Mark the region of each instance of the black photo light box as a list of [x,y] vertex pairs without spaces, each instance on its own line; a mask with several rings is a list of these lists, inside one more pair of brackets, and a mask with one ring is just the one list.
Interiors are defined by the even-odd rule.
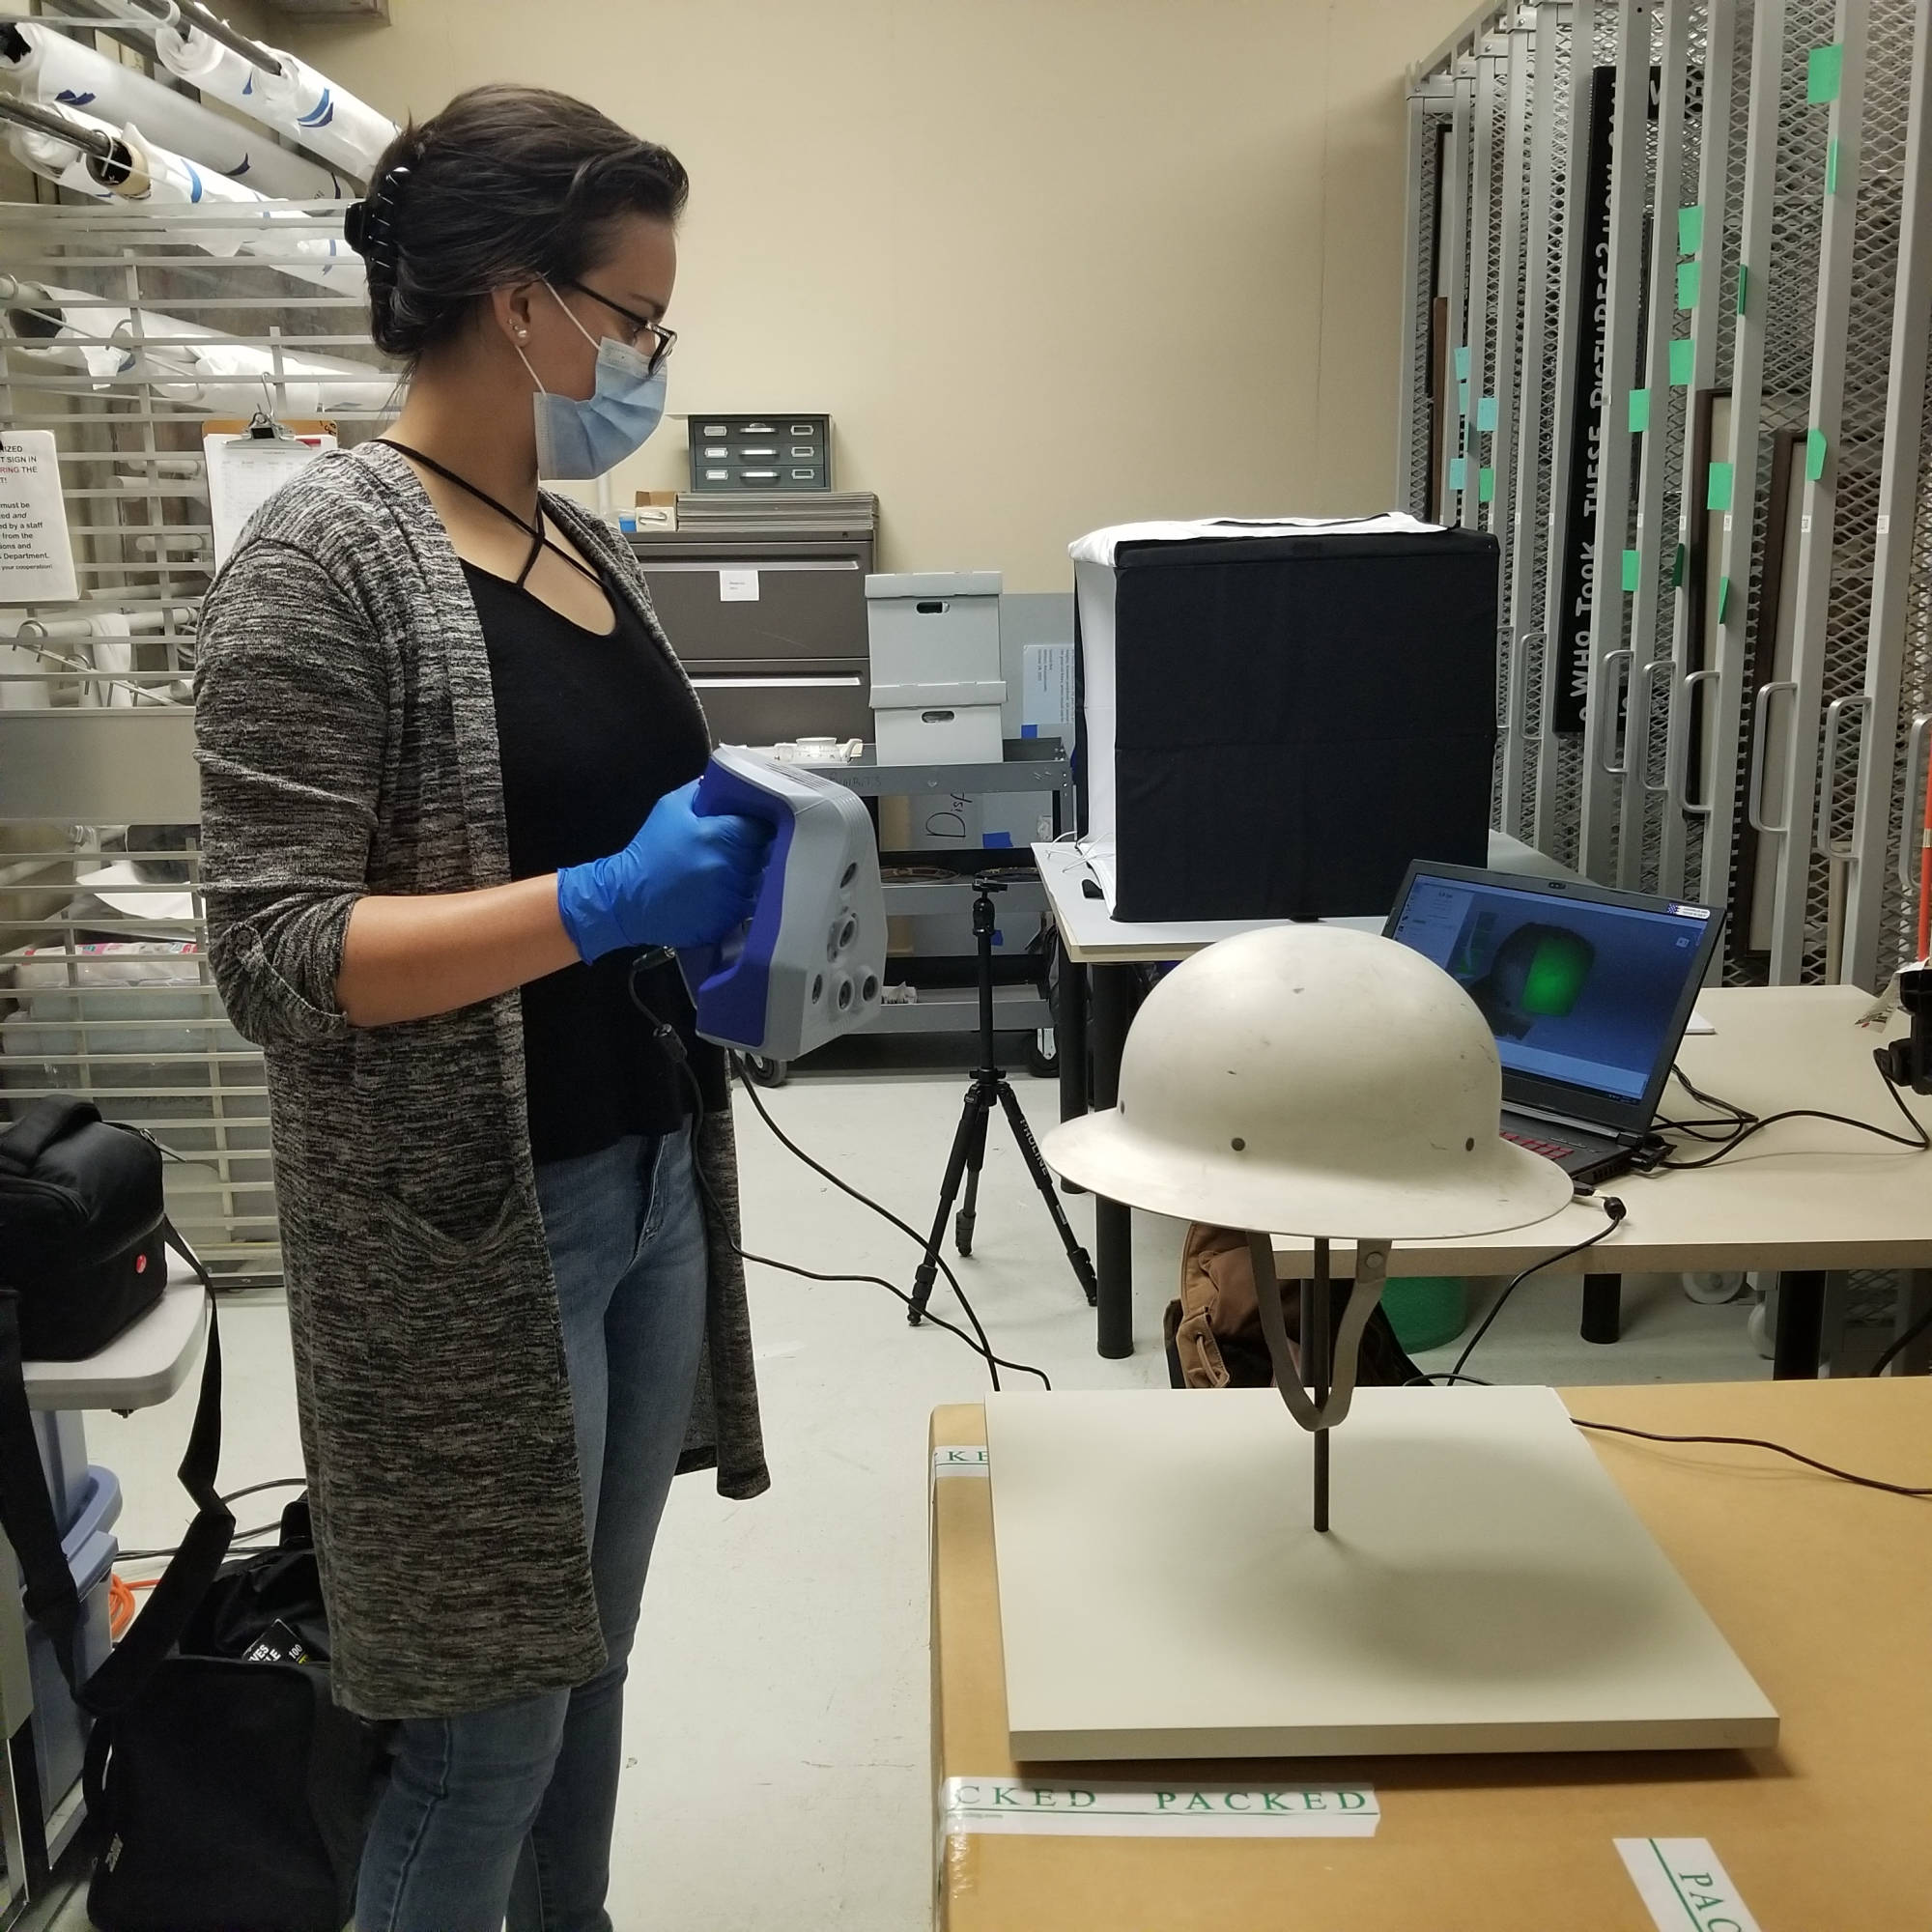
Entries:
[[1111,564],[1076,564],[1084,700],[1081,723],[1091,838],[1114,842],[1117,918],[1143,921],[1386,915],[1413,860],[1482,866],[1486,859],[1495,747],[1499,547],[1493,535],[1469,530],[1327,533],[1119,542]]

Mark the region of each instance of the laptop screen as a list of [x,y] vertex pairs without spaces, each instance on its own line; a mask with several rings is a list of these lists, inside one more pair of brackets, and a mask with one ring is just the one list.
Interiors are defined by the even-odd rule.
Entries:
[[1545,1098],[1552,1088],[1568,1090],[1577,1102],[1594,1095],[1616,1111],[1642,1100],[1677,1046],[1715,923],[1710,908],[1667,902],[1609,903],[1417,867],[1388,934],[1438,963],[1468,991],[1492,1029],[1505,1075],[1505,1095],[1532,1081]]

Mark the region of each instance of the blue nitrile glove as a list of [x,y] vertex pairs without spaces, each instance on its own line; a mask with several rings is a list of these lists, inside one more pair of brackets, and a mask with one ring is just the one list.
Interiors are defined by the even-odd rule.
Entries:
[[647,946],[685,947],[717,942],[751,918],[773,835],[770,826],[737,815],[700,816],[693,809],[696,781],[661,798],[635,838],[619,853],[558,871],[558,908],[566,932],[585,962],[619,948]]

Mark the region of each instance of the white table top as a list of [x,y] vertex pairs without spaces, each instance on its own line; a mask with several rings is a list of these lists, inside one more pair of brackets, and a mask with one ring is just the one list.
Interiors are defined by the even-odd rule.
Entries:
[[[1712,1169],[1619,1178],[1602,1190],[1623,1199],[1630,1212],[1618,1232],[1591,1251],[1553,1264],[1549,1273],[1678,1271],[1687,1269],[1932,1267],[1932,1155],[1891,1146],[1843,1125],[1796,1120],[1766,1129]],[[1882,1032],[1857,1025],[1871,997],[1856,987],[1727,988],[1704,993],[1698,1005],[1717,1032],[1686,1038],[1678,1059],[1688,1077],[1707,1092],[1764,1115],[1790,1107],[1811,1107],[1903,1132],[1904,1124],[1871,1061]],[[1584,1201],[1531,1228],[1437,1244],[1403,1242],[1392,1251],[1393,1275],[1509,1275],[1602,1229],[1603,1209]],[[1280,1236],[1274,1243],[1282,1275],[1298,1279],[1312,1269],[1312,1243]],[[1701,1112],[1673,1081],[1661,1109],[1666,1118]],[[1932,1098],[1907,1095],[1916,1117],[1932,1126]],[[1352,1245],[1337,1243],[1333,1259],[1339,1275],[1352,1269]],[[1690,1143],[1686,1157],[1708,1151]]]
[[[1113,964],[1179,960],[1216,942],[1261,926],[1293,923],[1277,920],[1133,923],[1112,919],[1103,899],[1086,896],[1082,885],[1093,877],[1084,858],[1071,842],[1035,844],[1032,849],[1052,912],[1069,958],[1080,964]],[[1569,876],[1564,868],[1511,836],[1492,831],[1488,862],[1492,868],[1545,876]],[[1321,923],[1379,933],[1385,922],[1382,916],[1342,917]]]
[[30,1408],[43,1411],[98,1408],[122,1410],[154,1406],[168,1400],[184,1384],[198,1354],[206,1327],[207,1293],[185,1266],[169,1255],[169,1282],[159,1304],[93,1357],[71,1362],[26,1362],[24,1378]]

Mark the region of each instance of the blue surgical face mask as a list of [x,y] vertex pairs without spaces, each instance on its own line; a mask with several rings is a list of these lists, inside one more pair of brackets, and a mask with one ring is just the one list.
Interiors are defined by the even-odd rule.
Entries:
[[[518,354],[538,388],[533,403],[539,477],[546,479],[587,479],[602,475],[641,446],[663,419],[667,385],[665,369],[651,372],[648,358],[636,348],[610,336],[597,341],[595,387],[590,398],[578,399],[547,391],[522,350]],[[589,332],[557,296],[559,305],[588,340]]]

